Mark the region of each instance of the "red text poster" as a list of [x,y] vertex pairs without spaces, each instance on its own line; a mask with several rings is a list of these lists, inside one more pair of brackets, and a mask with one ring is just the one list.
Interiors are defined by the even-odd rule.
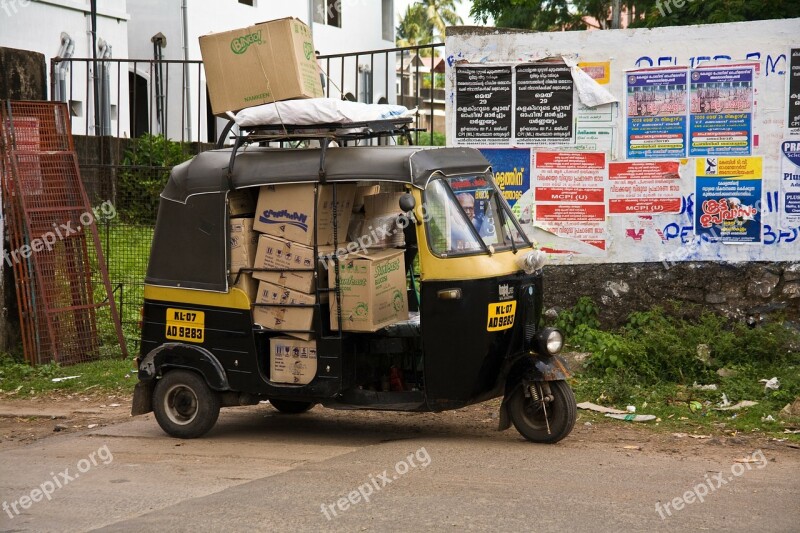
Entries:
[[643,162],[609,163],[609,215],[644,215],[674,213],[679,213],[681,206],[681,186],[679,170],[680,163],[676,161],[654,162]]
[[604,153],[582,152],[536,152],[535,157],[534,177],[535,207],[535,224],[560,236],[577,239],[605,250],[607,242],[606,209],[606,157]]

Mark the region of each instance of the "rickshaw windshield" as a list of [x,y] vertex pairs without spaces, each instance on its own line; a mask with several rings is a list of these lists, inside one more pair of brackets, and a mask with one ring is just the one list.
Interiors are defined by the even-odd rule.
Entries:
[[531,247],[530,243],[525,236],[506,203],[501,200],[501,195],[487,174],[436,179],[431,181],[425,191],[425,217],[429,243],[434,254],[443,257],[494,252],[517,247]]

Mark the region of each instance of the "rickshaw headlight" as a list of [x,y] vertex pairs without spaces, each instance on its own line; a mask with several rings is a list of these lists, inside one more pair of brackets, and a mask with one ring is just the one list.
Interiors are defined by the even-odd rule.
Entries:
[[553,328],[545,328],[539,335],[539,343],[541,355],[554,355],[559,353],[563,347],[564,341],[564,336],[560,330]]

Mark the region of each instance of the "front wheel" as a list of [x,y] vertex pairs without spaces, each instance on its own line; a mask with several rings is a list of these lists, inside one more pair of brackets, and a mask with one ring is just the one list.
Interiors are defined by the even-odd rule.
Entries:
[[153,395],[153,410],[160,427],[168,434],[174,437],[187,439],[200,437],[209,431],[217,421],[220,409],[220,400],[218,394],[210,389],[203,378],[193,372],[182,370],[174,370],[166,373],[156,384]]
[[270,404],[281,413],[286,414],[299,414],[304,413],[311,409],[315,404],[311,402],[294,401],[286,400],[270,399]]
[[541,401],[544,396],[542,383],[536,382],[531,384],[526,394],[525,386],[518,386],[510,398],[508,403],[509,415],[515,427],[523,437],[531,441],[541,443],[554,443],[560,441],[570,433],[574,426],[577,414],[576,400],[570,387],[564,380],[548,382],[553,399],[549,402]]

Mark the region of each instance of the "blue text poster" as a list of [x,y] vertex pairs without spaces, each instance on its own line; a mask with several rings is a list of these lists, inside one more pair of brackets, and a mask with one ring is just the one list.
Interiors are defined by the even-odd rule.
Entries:
[[782,206],[783,222],[786,228],[800,225],[800,141],[786,141],[782,143],[781,166],[781,179],[780,202]]
[[495,180],[505,199],[512,208],[525,192],[530,189],[530,166],[531,160],[530,149],[511,148],[507,149],[480,149],[481,152],[491,164]]
[[754,66],[738,66],[734,67],[701,67],[691,72],[691,103],[689,156],[729,156],[733,155],[748,156],[752,151],[752,129],[754,105]]
[[652,68],[626,72],[626,159],[665,159],[686,157],[687,118],[688,104],[688,69]]
[[762,239],[761,201],[762,195],[762,157],[704,157],[696,159],[696,186],[695,233],[700,237],[711,242],[718,242],[739,244],[750,243],[760,243]]

